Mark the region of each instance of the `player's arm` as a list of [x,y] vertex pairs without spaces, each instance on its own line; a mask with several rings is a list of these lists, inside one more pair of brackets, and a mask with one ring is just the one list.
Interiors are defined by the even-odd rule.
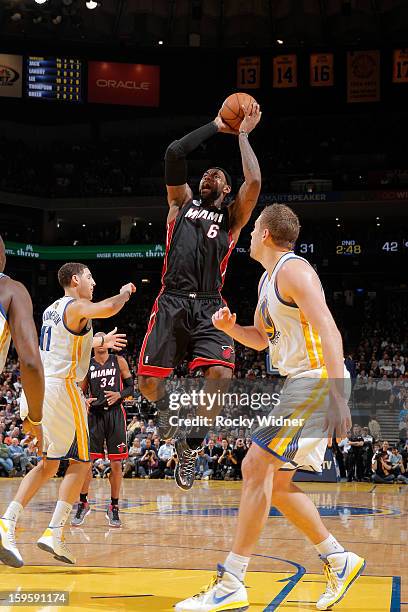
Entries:
[[40,422],[42,418],[42,410],[44,395],[44,372],[39,350],[37,334],[33,319],[33,311],[31,298],[23,285],[16,281],[9,281],[12,285],[12,295],[8,311],[8,321],[12,338],[19,357],[22,384],[28,405],[28,417],[35,422]]
[[[268,347],[268,338],[265,332],[259,317],[259,305],[257,305],[254,315],[254,324],[251,326],[242,326],[236,323],[236,313],[231,314],[229,308],[225,307],[220,309],[213,315],[212,320],[213,324],[217,329],[221,329],[235,340],[244,345],[257,351],[262,351]],[[258,285],[258,297],[262,284],[265,279],[265,273],[261,278]]]
[[174,208],[179,209],[192,198],[192,193],[191,189],[187,183],[187,164],[186,160],[187,156],[206,140],[218,132],[229,132],[231,131],[223,122],[220,116],[216,116],[215,120],[189,133],[179,140],[173,141],[168,147],[165,154],[165,176],[168,202],[170,209]]
[[94,303],[86,299],[82,299],[74,300],[69,303],[65,311],[66,324],[68,328],[77,331],[80,327],[81,321],[89,319],[100,318],[108,318],[113,316],[118,313],[136,290],[136,288],[131,282],[121,288],[119,294],[116,295],[99,302]]
[[78,385],[81,389],[84,395],[88,392],[89,384],[89,374],[87,374],[85,378],[80,382],[79,381]]
[[239,128],[239,145],[241,154],[244,177],[244,182],[241,186],[234,203],[230,206],[229,211],[231,223],[231,229],[233,233],[239,232],[248,222],[255,207],[258,199],[261,187],[261,174],[259,164],[256,156],[250,144],[248,137],[249,133],[254,129],[259,122],[262,114],[257,103],[252,103],[250,107],[245,110],[245,116]]
[[340,333],[325,300],[320,281],[314,269],[304,261],[294,259],[284,264],[278,274],[279,293],[284,301],[295,303],[305,318],[321,337],[323,357],[327,369],[328,379],[344,379],[343,345]]
[[133,396],[134,392],[134,387],[133,378],[130,371],[128,364],[125,358],[118,356],[118,361],[120,369],[120,372],[123,383],[123,388],[120,394],[122,399],[125,399],[126,397]]

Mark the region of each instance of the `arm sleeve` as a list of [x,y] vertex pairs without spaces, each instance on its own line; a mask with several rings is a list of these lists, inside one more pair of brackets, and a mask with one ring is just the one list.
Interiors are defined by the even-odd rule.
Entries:
[[189,133],[181,139],[173,141],[168,147],[165,154],[165,173],[166,185],[173,186],[184,185],[187,180],[187,171],[186,156],[195,149],[203,142],[218,132],[216,124],[213,121]]
[[132,377],[130,377],[123,380],[124,386],[124,387],[120,393],[122,399],[124,399],[127,397],[132,396],[133,398],[134,392],[133,381]]

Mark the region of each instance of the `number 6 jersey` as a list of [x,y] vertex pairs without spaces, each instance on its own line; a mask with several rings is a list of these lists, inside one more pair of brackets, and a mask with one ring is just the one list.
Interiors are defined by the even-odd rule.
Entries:
[[40,336],[40,351],[43,364],[45,377],[50,377],[66,379],[72,379],[78,383],[85,378],[88,371],[91,355],[93,336],[92,323],[90,319],[82,332],[76,333],[68,329],[63,319],[66,308],[75,299],[70,296],[64,296],[52,304],[44,311]]

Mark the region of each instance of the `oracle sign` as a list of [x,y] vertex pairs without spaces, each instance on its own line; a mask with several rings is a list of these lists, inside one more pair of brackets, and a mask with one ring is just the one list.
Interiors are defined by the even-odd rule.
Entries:
[[91,61],[88,65],[88,102],[110,104],[158,107],[159,103],[160,77],[160,67],[152,65],[116,63],[112,62],[95,62]]

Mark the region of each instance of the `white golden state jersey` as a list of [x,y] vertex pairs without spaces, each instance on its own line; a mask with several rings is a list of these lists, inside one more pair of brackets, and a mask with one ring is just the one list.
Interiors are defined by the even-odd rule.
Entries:
[[[9,348],[11,339],[10,331],[7,319],[7,314],[4,309],[0,301],[0,373],[2,372],[5,364],[8,353]],[[0,283],[2,279],[7,278],[3,273],[0,273]]]
[[321,340],[318,334],[307,320],[302,312],[296,305],[285,302],[279,294],[276,279],[278,273],[283,264],[290,259],[299,259],[309,264],[305,259],[296,255],[292,252],[288,252],[279,259],[269,280],[267,272],[261,277],[259,288],[259,295],[258,308],[260,320],[268,337],[270,358],[271,364],[278,369],[282,376],[294,376],[303,372],[321,368],[325,365],[323,359]]
[[92,323],[90,320],[80,334],[70,331],[66,326],[63,318],[67,305],[75,299],[69,296],[64,296],[56,301],[44,311],[40,339],[40,351],[43,364],[45,377],[68,379],[78,382],[82,381],[88,372],[91,354],[93,337]]

